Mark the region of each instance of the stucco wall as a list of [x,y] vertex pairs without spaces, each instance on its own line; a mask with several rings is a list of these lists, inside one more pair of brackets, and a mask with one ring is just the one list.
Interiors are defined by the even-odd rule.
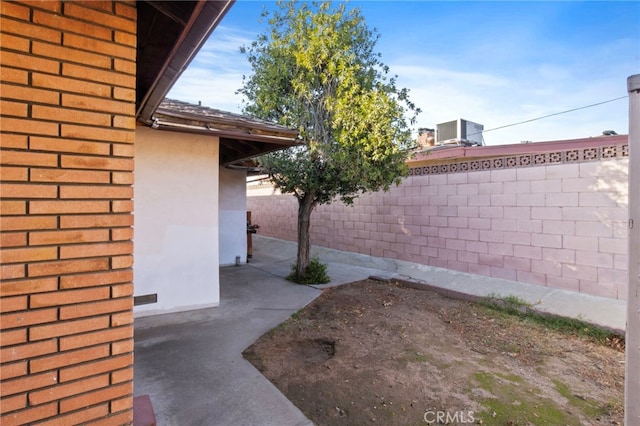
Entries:
[[136,315],[146,315],[156,313],[200,308],[219,305],[218,192],[219,188],[218,159],[219,145],[217,137],[154,130],[140,125],[136,130],[136,178],[134,187],[135,211],[134,237],[135,275],[135,296],[157,293],[157,303],[138,306],[134,308]]
[[241,262],[246,263],[247,252],[246,219],[247,202],[246,197],[246,172],[237,170],[233,170],[222,167],[220,170],[220,181],[219,202],[220,238],[219,251],[220,249],[220,266],[235,264],[236,256],[240,256]]
[[[627,273],[627,192],[628,158],[604,158],[595,161],[411,176],[389,192],[368,194],[357,199],[352,208],[338,203],[318,207],[312,217],[311,244],[389,258],[400,259],[472,273],[621,299],[626,297]],[[291,240],[296,240],[296,200],[292,195],[274,195],[273,188],[264,187],[249,189],[248,207],[262,235]]]

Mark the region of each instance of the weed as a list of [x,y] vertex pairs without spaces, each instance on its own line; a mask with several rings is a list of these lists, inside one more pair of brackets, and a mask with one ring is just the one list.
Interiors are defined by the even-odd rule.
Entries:
[[541,325],[549,329],[562,333],[580,336],[601,344],[614,347],[614,342],[615,345],[624,347],[624,338],[611,331],[586,322],[581,319],[563,317],[539,312],[532,309],[532,305],[521,299],[516,296],[510,296],[502,297],[494,295],[490,295],[481,303],[490,309],[504,314],[518,317],[523,320]]
[[318,258],[315,257],[311,259],[309,264],[305,269],[301,277],[298,277],[297,271],[297,267],[294,263],[291,267],[291,274],[285,278],[288,280],[300,284],[324,284],[330,282],[330,278],[327,274],[327,265],[322,263]]

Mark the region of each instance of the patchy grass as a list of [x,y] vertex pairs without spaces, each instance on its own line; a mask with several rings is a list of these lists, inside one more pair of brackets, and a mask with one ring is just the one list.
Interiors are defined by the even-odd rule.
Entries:
[[511,295],[505,296],[489,295],[482,304],[492,310],[506,315],[515,316],[525,321],[539,324],[549,329],[560,333],[587,338],[592,341],[610,346],[620,350],[624,350],[624,337],[619,334],[598,326],[591,324],[579,319],[558,316],[539,312],[533,309],[533,305],[516,296]]

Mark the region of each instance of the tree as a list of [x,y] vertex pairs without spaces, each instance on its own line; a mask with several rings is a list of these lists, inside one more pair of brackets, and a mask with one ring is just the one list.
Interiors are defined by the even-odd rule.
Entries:
[[311,214],[315,207],[339,199],[350,205],[359,194],[371,191],[388,190],[393,183],[399,184],[407,172],[406,159],[408,149],[413,146],[409,123],[413,124],[419,110],[409,101],[407,89],[397,89],[395,77],[388,77],[389,70],[374,49],[379,36],[375,30],[368,29],[359,9],[350,9],[342,2],[336,7],[330,2],[287,2],[279,1],[274,12],[262,12],[270,27],[250,45],[241,48],[252,68],[252,75],[243,79],[243,87],[238,91],[246,97],[244,113],[297,129],[302,145],[261,157],[260,164],[266,169],[277,188],[296,197],[298,201],[298,254],[294,274],[300,280],[310,262],[309,254],[310,246],[309,231]]

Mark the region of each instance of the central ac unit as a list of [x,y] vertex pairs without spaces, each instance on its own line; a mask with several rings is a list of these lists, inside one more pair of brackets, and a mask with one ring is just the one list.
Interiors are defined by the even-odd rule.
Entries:
[[480,145],[484,145],[482,133],[484,128],[483,125],[462,119],[458,119],[453,121],[437,124],[436,145],[464,145],[469,146]]

